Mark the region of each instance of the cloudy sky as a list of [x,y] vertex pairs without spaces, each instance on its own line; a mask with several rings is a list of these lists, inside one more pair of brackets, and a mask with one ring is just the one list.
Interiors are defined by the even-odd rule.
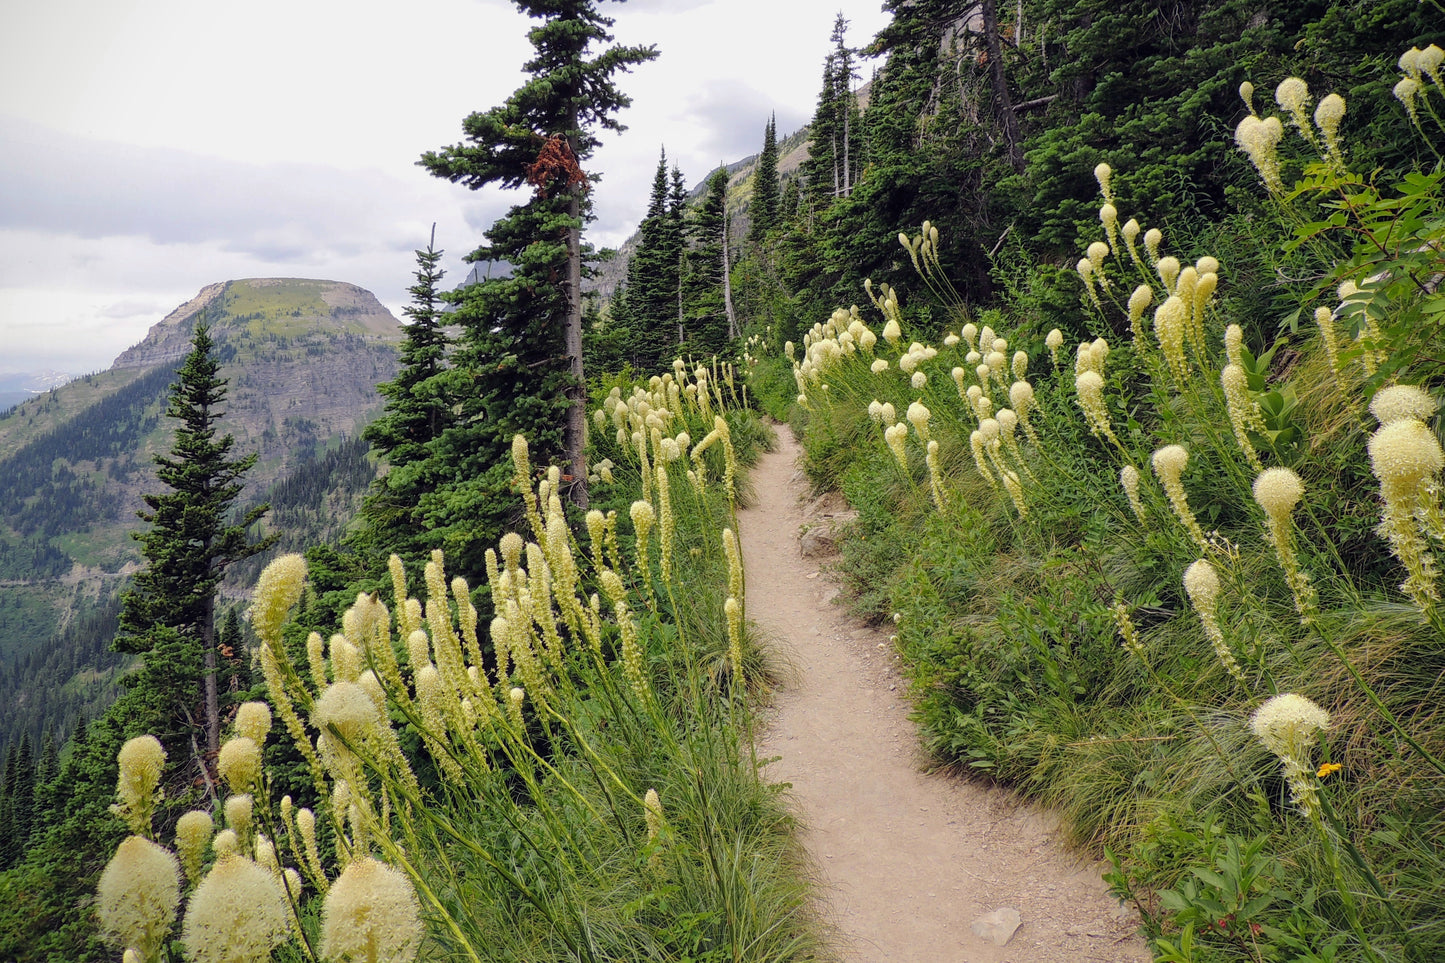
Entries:
[[[400,317],[415,260],[434,222],[451,281],[465,274],[461,258],[518,196],[468,190],[431,177],[414,164],[421,152],[460,141],[463,116],[501,103],[521,83],[528,21],[504,0],[255,0],[240,5],[177,0],[48,0],[0,7],[0,374],[52,368],[77,374],[102,369],[168,311],[213,281],[264,275],[346,280],[370,289]],[[768,114],[776,111],[780,134],[804,125],[813,110],[834,17],[840,10],[851,22],[849,43],[862,47],[888,21],[877,0],[633,0],[603,5],[620,44],[656,44],[661,56],[618,80],[635,103],[621,116],[629,131],[606,139],[589,166],[604,176],[594,196],[597,219],[587,235],[598,246],[617,246],[641,218],[659,149],[664,146],[693,186],[717,165],[757,151]]]

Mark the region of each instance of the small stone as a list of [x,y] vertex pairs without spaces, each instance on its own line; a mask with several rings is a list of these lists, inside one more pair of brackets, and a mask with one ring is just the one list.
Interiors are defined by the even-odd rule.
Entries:
[[973,922],[971,928],[975,935],[1000,947],[1007,944],[1021,924],[1021,916],[1015,908],[1003,907],[983,916]]

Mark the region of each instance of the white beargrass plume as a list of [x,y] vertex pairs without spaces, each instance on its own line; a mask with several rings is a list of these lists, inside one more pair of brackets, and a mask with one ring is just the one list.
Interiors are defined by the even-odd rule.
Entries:
[[1338,93],[1332,93],[1321,99],[1314,113],[1314,120],[1325,143],[1326,156],[1339,168],[1343,169],[1343,159],[1339,135],[1339,128],[1346,111],[1346,102]]
[[194,885],[200,878],[200,870],[214,831],[214,822],[209,812],[194,810],[182,815],[176,823],[176,846],[187,879]]
[[1055,366],[1059,364],[1058,352],[1063,343],[1063,337],[1062,333],[1059,329],[1055,328],[1049,331],[1045,340],[1046,346],[1050,352]]
[[1189,370],[1184,351],[1185,337],[1189,319],[1189,308],[1181,298],[1172,294],[1156,309],[1154,323],[1155,336],[1178,388],[1182,389],[1189,377]]
[[1105,200],[1111,204],[1113,201],[1113,196],[1111,188],[1111,177],[1112,171],[1110,165],[1101,162],[1094,168],[1094,174],[1099,184],[1101,193]]
[[180,897],[179,866],[174,854],[138,834],[124,839],[101,875],[97,888],[96,911],[103,937],[117,949],[134,948],[145,963],[157,959],[175,917]]
[[909,405],[906,414],[907,419],[914,427],[921,441],[925,446],[929,440],[928,425],[931,415],[930,410],[920,401],[915,401]]
[[945,509],[945,498],[942,475],[938,457],[939,451],[939,444],[937,440],[929,440],[926,445],[925,463],[929,473],[931,495],[937,508],[941,511]]
[[1159,260],[1159,249],[1163,239],[1162,232],[1156,228],[1152,228],[1145,232],[1144,241],[1146,253],[1151,265],[1157,265]]
[[1114,605],[1109,610],[1110,617],[1115,623],[1121,637],[1123,648],[1142,660],[1145,656],[1145,651],[1136,628],[1129,617],[1128,608],[1121,600]]
[[218,772],[233,792],[241,793],[250,791],[259,782],[262,766],[261,750],[253,740],[244,736],[238,736],[229,740],[221,746],[216,763]]
[[1036,405],[1036,397],[1031,383],[1024,380],[1018,380],[1011,385],[1009,395],[1012,407],[1018,418],[1019,423],[1032,443],[1037,445],[1039,440],[1030,418],[1032,411]]
[[1092,433],[1097,437],[1108,440],[1117,446],[1122,445],[1112,430],[1103,391],[1103,380],[1096,370],[1087,370],[1076,376],[1075,383],[1077,398]]
[[1337,390],[1340,390],[1339,378],[1341,367],[1338,352],[1338,344],[1333,313],[1330,308],[1321,306],[1315,310],[1314,318],[1320,333],[1320,339],[1326,355]]
[[1136,218],[1131,218],[1120,228],[1120,233],[1123,238],[1130,258],[1135,266],[1142,269],[1142,263],[1135,243],[1142,229]]
[[1220,582],[1212,565],[1206,560],[1200,559],[1190,565],[1183,577],[1183,584],[1195,609],[1207,637],[1227,672],[1242,685],[1246,684],[1245,676],[1237,660],[1225,640],[1218,621],[1217,601],[1220,590]]
[[1258,116],[1250,115],[1241,120],[1235,131],[1235,140],[1238,147],[1246,153],[1270,193],[1281,194],[1285,191],[1280,175],[1277,146],[1283,135],[1283,127],[1278,118],[1273,116],[1262,120]]
[[1408,76],[1400,79],[1393,88],[1393,94],[1404,106],[1411,121],[1417,128],[1421,127],[1416,99],[1421,89],[1420,81]]
[[1100,207],[1099,218],[1106,231],[1108,248],[1110,253],[1117,255],[1118,251],[1118,237],[1119,229],[1117,208],[1111,203],[1106,203]]
[[1167,292],[1175,293],[1176,281],[1180,275],[1181,265],[1178,259],[1172,256],[1160,257],[1155,266],[1164,288]]
[[1182,483],[1182,474],[1188,463],[1189,456],[1186,449],[1179,445],[1168,445],[1155,451],[1151,459],[1151,464],[1177,516],[1202,551],[1208,551],[1208,541],[1189,506],[1186,493]]
[[1311,98],[1306,82],[1297,77],[1287,77],[1276,88],[1276,103],[1289,114],[1291,121],[1301,136],[1312,146],[1318,146],[1310,122],[1309,107]]
[[352,960],[370,963],[409,963],[417,956],[424,933],[415,888],[402,872],[371,857],[363,857],[352,862],[331,887],[323,903],[321,955],[328,960]]
[[1250,115],[1257,115],[1253,102],[1254,86],[1251,82],[1246,80],[1240,84],[1238,91],[1239,95],[1249,111]]
[[905,444],[908,431],[907,425],[900,422],[888,425],[884,431],[884,438],[888,447],[901,467],[905,470],[907,469],[907,458]]
[[1255,472],[1263,471],[1263,466],[1249,436],[1250,431],[1264,433],[1266,427],[1259,405],[1249,396],[1247,375],[1240,365],[1228,364],[1221,373],[1221,382],[1231,425],[1236,441]]
[[111,810],[121,817],[133,834],[148,837],[152,834],[151,817],[160,798],[159,783],[166,759],[166,753],[158,740],[149,734],[129,739],[118,753],[119,771],[117,789],[118,801]]
[[1445,540],[1445,529],[1440,510],[1437,476],[1445,464],[1445,454],[1433,432],[1420,420],[1404,418],[1382,425],[1371,437],[1368,446],[1372,469],[1380,483],[1384,507],[1377,531],[1390,542],[1392,551],[1407,569],[1408,577],[1400,587],[1422,611],[1429,611],[1439,597],[1435,585],[1437,571],[1421,529],[1438,539]]
[[1372,398],[1369,409],[1382,426],[1404,420],[1424,421],[1434,415],[1438,407],[1437,401],[1426,391],[1415,385],[1396,385],[1381,389]]
[[1147,524],[1146,519],[1145,509],[1140,497],[1138,488],[1140,477],[1138,470],[1133,465],[1125,465],[1120,472],[1120,483],[1125,492],[1131,509],[1142,526]]
[[1135,345],[1142,349],[1145,345],[1142,319],[1145,311],[1152,301],[1153,297],[1152,287],[1142,284],[1137,286],[1128,301],[1128,317]]
[[220,858],[191,896],[182,929],[182,938],[190,963],[263,963],[271,959],[271,953],[289,934],[289,904],[280,878],[255,862],[238,855],[228,855]]
[[986,479],[990,485],[996,487],[997,483],[987,463],[987,456],[985,448],[984,436],[981,430],[977,429],[970,433],[970,446],[975,462],[976,467],[980,475]]
[[1253,484],[1253,496],[1265,513],[1267,539],[1275,551],[1295,600],[1295,606],[1302,622],[1310,621],[1317,608],[1317,596],[1308,576],[1300,567],[1294,542],[1291,514],[1304,493],[1303,482],[1293,470],[1285,467],[1274,467],[1260,473]]
[[1319,820],[1321,812],[1311,755],[1318,733],[1329,730],[1330,714],[1308,698],[1294,693],[1283,693],[1267,700],[1250,716],[1250,729],[1265,746],[1280,759],[1294,802],[1314,820]]

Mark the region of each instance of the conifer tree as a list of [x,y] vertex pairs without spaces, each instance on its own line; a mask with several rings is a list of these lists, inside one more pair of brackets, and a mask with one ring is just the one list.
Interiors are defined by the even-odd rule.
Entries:
[[508,261],[512,274],[467,288],[455,317],[464,330],[455,362],[468,389],[457,426],[444,432],[434,452],[461,482],[423,508],[429,524],[439,528],[453,549],[472,556],[464,564],[480,570],[480,551],[468,552],[479,541],[489,541],[495,532],[477,530],[478,518],[500,520],[509,508],[507,452],[513,433],[527,434],[538,462],[564,456],[570,468],[569,494],[574,503],[585,507],[585,386],[582,353],[582,227],[588,213],[589,176],[582,166],[598,144],[598,130],[622,130],[614,115],[631,101],[614,84],[613,75],[656,57],[655,47],[610,47],[597,51],[594,46],[611,42],[611,20],[599,14],[597,0],[515,0],[520,11],[542,22],[528,33],[536,55],[525,65],[530,78],[503,104],[463,120],[464,142],[423,154],[420,164],[433,174],[475,190],[494,183],[509,189],[530,185],[533,195],[486,231],[488,243],[470,254],[470,261]]
[[215,595],[227,565],[258,553],[275,542],[274,536],[253,541],[247,531],[264,516],[269,506],[258,505],[233,522],[229,517],[246,472],[256,463],[256,454],[233,458],[233,435],[217,436],[228,381],[218,376],[219,366],[207,325],[197,322],[190,351],[178,371],[165,415],[179,422],[169,455],[156,455],[157,477],[168,491],[142,496],[149,510],[137,513],[150,527],[136,535],[147,563],[124,595],[115,650],[144,656],[144,666],[129,684],[136,690],[152,732],[167,745],[172,761],[206,754],[202,775],[210,779],[210,766],[219,747],[220,717],[217,678]]
[[778,175],[778,148],[776,138],[776,118],[773,114],[765,128],[763,148],[759,155],[753,177],[753,188],[750,237],[760,243],[769,231],[778,225],[780,185]]
[[662,361],[675,341],[675,318],[677,313],[678,263],[682,238],[679,222],[682,213],[671,203],[666,153],[663,148],[655,172],[646,214],[639,228],[637,246],[628,265],[626,286],[617,306],[616,320],[629,330],[627,360],[642,371],[652,368]]
[[357,540],[379,558],[398,552],[405,559],[429,548],[417,510],[422,497],[436,487],[437,479],[426,470],[432,444],[451,425],[454,386],[446,374],[450,339],[443,310],[443,294],[438,287],[445,273],[439,266],[444,252],[435,248],[435,224],[426,250],[416,250],[415,283],[408,289],[412,300],[402,311],[409,318],[400,352],[400,367],[394,379],[377,386],[386,401],[384,413],[364,428],[363,437],[389,463],[390,471],[376,479],[362,509],[364,527]]
[[692,334],[698,353],[704,355],[722,350],[726,343],[737,336],[736,322],[728,306],[730,281],[726,259],[727,230],[726,195],[729,177],[726,169],[721,167],[708,178],[706,192],[689,226],[692,244],[686,255],[685,297]]

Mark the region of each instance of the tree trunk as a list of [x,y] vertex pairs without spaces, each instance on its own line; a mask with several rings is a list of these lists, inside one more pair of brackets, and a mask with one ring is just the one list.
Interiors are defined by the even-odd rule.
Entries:
[[572,503],[583,510],[589,507],[585,454],[586,390],[583,361],[582,341],[581,256],[580,242],[582,215],[581,188],[574,188],[569,197],[567,211],[572,223],[566,230],[567,261],[565,346],[573,382],[568,391],[569,400],[564,431],[564,443],[572,477],[568,492]]
[[992,83],[1011,165],[1017,173],[1023,173],[1025,166],[1018,121],[1009,95],[1002,54],[996,4],[996,0],[982,0],[981,11],[991,71]]
[[209,770],[214,764],[219,752],[220,721],[217,678],[218,668],[217,664],[214,616],[214,591],[205,598],[201,631],[201,642],[203,649],[204,722],[206,745],[206,755],[203,765]]
[[736,318],[731,291],[730,274],[729,239],[730,228],[727,213],[724,207],[722,231],[722,269],[724,300],[727,322],[728,340],[736,339],[738,335]]

